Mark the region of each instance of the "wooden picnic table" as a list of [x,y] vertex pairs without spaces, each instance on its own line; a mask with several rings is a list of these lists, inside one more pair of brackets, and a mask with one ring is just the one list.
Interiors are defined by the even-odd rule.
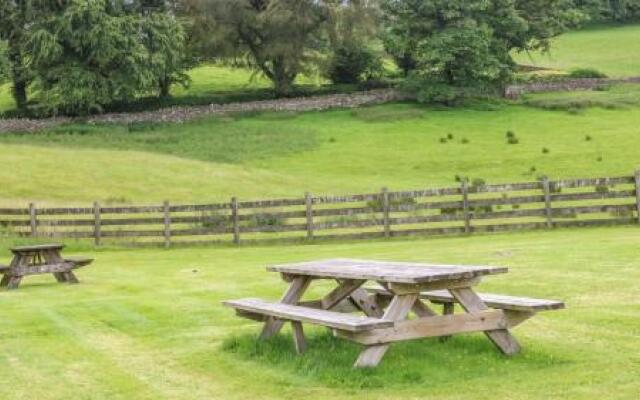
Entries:
[[90,264],[93,260],[88,258],[63,258],[61,251],[65,246],[62,244],[46,244],[40,245],[14,247],[10,249],[13,254],[13,258],[9,266],[0,266],[0,272],[3,276],[0,282],[0,287],[7,287],[7,289],[17,289],[23,277],[29,275],[52,273],[58,282],[65,283],[77,283],[79,282],[73,271],[73,270]]
[[[455,333],[482,332],[505,354],[510,355],[520,352],[520,346],[509,330],[540,311],[563,308],[564,304],[558,301],[495,295],[480,295],[473,289],[484,276],[506,273],[508,268],[488,266],[465,266],[344,259],[327,260],[270,266],[266,270],[279,273],[290,286],[277,304],[258,299],[245,299],[223,302],[228,306],[233,307],[240,316],[265,322],[260,338],[266,339],[279,332],[285,321],[291,321],[296,349],[301,353],[306,346],[301,322],[327,326],[338,336],[365,345],[355,363],[354,367],[372,367],[378,365],[392,342],[438,336],[447,337]],[[319,300],[300,301],[312,281],[321,279],[335,280],[338,286]],[[443,304],[443,316],[432,308],[433,304]],[[461,305],[465,313],[454,314],[455,303]],[[363,285],[369,281],[375,282],[378,287],[366,289]],[[366,316],[358,316],[348,312],[359,310]],[[417,318],[406,319],[412,311]]]

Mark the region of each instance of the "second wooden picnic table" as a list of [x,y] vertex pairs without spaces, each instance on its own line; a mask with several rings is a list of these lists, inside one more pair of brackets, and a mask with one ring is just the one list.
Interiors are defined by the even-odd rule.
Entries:
[[[429,337],[481,331],[505,354],[511,355],[519,352],[520,346],[509,330],[541,310],[563,308],[564,303],[556,301],[493,295],[492,305],[497,309],[491,309],[473,288],[484,276],[506,273],[508,268],[487,266],[464,266],[344,259],[333,259],[267,267],[268,271],[279,272],[290,286],[277,304],[257,299],[245,299],[225,302],[225,305],[235,308],[240,316],[266,321],[260,337],[265,339],[279,332],[286,320],[292,323],[296,347],[301,353],[305,346],[302,322],[324,325],[333,329],[337,336],[365,345],[354,367],[370,367],[378,365],[392,342]],[[337,281],[337,287],[320,300],[300,301],[312,280],[328,279]],[[358,316],[331,311],[343,307],[345,302],[363,312],[367,316]],[[439,315],[426,301],[444,304],[444,315]],[[453,315],[453,303],[459,303],[466,313]],[[362,287],[368,281],[376,282],[379,289]],[[418,318],[406,319],[411,311]]]
[[17,289],[24,276],[51,273],[59,283],[78,283],[78,279],[73,272],[73,270],[90,264],[94,260],[89,258],[63,258],[61,251],[65,246],[62,244],[43,244],[37,245],[14,247],[10,249],[13,254],[13,258],[9,266],[0,266],[0,271],[3,275],[0,286],[9,289]]

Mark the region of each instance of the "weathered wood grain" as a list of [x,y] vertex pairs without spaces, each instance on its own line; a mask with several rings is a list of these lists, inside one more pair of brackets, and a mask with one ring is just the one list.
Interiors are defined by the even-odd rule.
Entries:
[[[404,320],[407,316],[418,297],[417,293],[416,294],[400,295],[394,297],[381,319],[392,322]],[[354,365],[357,368],[365,368],[376,367],[381,361],[389,347],[389,344],[372,344],[374,345],[367,346],[360,354]]]
[[502,310],[492,310],[466,314],[437,316],[432,316],[410,320],[396,322],[393,327],[373,330],[340,336],[364,345],[374,345],[432,337],[444,337],[455,334],[504,329],[509,325]]
[[389,327],[393,325],[392,321],[324,310],[304,307],[295,305],[280,303],[274,303],[258,299],[249,298],[222,302],[224,305],[233,308],[254,313],[267,315],[282,320],[296,321],[320,325],[342,330],[356,332],[381,327]]
[[329,259],[325,260],[268,266],[267,271],[278,272],[287,274],[329,279],[362,279],[394,283],[422,284],[432,282],[471,279],[485,275],[507,273],[507,268],[488,266],[468,266],[381,261],[348,259]]
[[[290,305],[296,304],[303,296],[311,282],[311,278],[304,276],[299,276],[292,279],[287,290],[280,301],[281,304]],[[269,318],[265,324],[260,335],[260,339],[266,339],[278,333],[281,329],[283,325],[283,321],[272,318]]]
[[[517,341],[505,327],[504,329],[488,330],[485,331],[485,335],[506,355],[512,355],[518,353],[521,349],[519,344]],[[475,292],[469,288],[460,288],[456,289],[451,289],[450,292],[467,312],[469,314],[487,311],[488,308]]]
[[[517,311],[531,311],[536,312],[561,309],[565,308],[564,302],[557,300],[540,299],[536,298],[485,293],[477,293],[477,295],[488,307],[493,308]],[[457,302],[456,298],[447,290],[437,290],[433,291],[424,291],[420,293],[420,298],[428,300],[432,302],[445,304],[445,306],[452,305]],[[390,297],[394,294],[382,288],[366,288],[369,292],[384,296]]]

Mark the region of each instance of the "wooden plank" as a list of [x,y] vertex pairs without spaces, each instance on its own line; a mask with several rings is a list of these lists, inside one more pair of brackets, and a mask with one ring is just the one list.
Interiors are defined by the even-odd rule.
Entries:
[[42,216],[47,215],[64,215],[85,214],[89,215],[93,214],[93,207],[66,207],[64,208],[42,208],[38,209],[38,214]]
[[240,229],[238,217],[239,209],[239,205],[236,197],[232,197],[231,202],[231,215],[233,227],[233,244],[240,244]]
[[572,201],[587,200],[607,199],[620,198],[635,197],[636,195],[634,190],[621,190],[615,191],[611,190],[604,192],[590,192],[568,193],[552,193],[550,196],[552,202]]
[[238,233],[265,233],[288,232],[306,232],[307,226],[306,222],[303,224],[295,224],[273,225],[246,226],[238,226]]
[[188,205],[175,205],[171,206],[169,211],[172,213],[193,212],[210,211],[222,210],[226,210],[230,209],[229,203],[217,203],[213,204]]
[[305,199],[303,198],[301,199],[281,199],[269,200],[249,201],[239,202],[238,206],[242,208],[269,208],[274,207],[297,206],[305,206]]
[[362,280],[342,280],[344,281],[339,281],[339,285],[328,294],[321,299],[321,308],[323,309],[330,310],[339,303],[346,298],[355,290],[361,286],[366,281]]
[[[372,227],[377,226],[384,225],[384,220],[370,219],[368,220],[344,221],[337,221],[319,222],[314,225],[316,230],[340,229],[349,228],[357,228]],[[385,236],[385,231],[383,231],[381,236]]]
[[634,217],[627,218],[618,218],[596,219],[585,220],[565,221],[558,221],[554,222],[554,226],[559,227],[576,227],[599,226],[605,226],[624,225],[637,223],[637,219]]
[[369,194],[358,194],[354,195],[332,196],[322,196],[313,198],[313,204],[334,204],[354,202],[360,202],[375,201],[378,197],[379,194],[375,193]]
[[[416,294],[400,295],[394,297],[383,316],[383,320],[392,321],[400,321],[405,319],[418,297],[417,293]],[[390,346],[387,344],[377,344],[375,345],[367,346],[360,354],[354,365],[357,368],[367,368],[377,366]]]
[[[279,302],[286,305],[296,304],[301,299],[312,280],[305,276],[299,276],[292,279],[287,290]],[[260,335],[260,339],[266,339],[278,333],[281,329],[283,325],[283,321],[272,318],[269,318],[265,324]]]
[[436,316],[396,322],[394,327],[379,329],[341,336],[364,345],[374,345],[432,337],[446,337],[453,334],[457,334],[484,331],[493,331],[506,328],[508,324],[503,311],[499,310],[492,310],[465,314]]
[[164,247],[168,249],[171,245],[171,225],[170,206],[169,201],[165,201],[163,205],[163,212],[164,234]]
[[[488,307],[484,303],[472,289],[468,288],[459,288],[457,289],[451,289],[450,292],[467,312],[471,314],[481,312],[487,311]],[[506,355],[512,355],[518,353],[521,349],[519,344],[507,329],[498,329],[494,330],[489,330],[485,331],[485,335]]]
[[358,332],[370,329],[393,326],[393,322],[388,320],[324,310],[304,307],[295,305],[280,303],[273,303],[259,299],[249,298],[222,302],[224,305],[230,307],[253,313],[267,315],[273,318],[277,318],[280,323],[282,320],[303,322],[314,324],[352,332]]
[[10,250],[12,253],[17,254],[37,252],[48,250],[62,250],[66,245],[59,243],[52,243],[50,244],[31,245],[23,246],[19,246],[11,247]]
[[312,214],[316,217],[331,216],[349,216],[365,214],[371,214],[375,212],[375,209],[372,207],[348,207],[344,208],[338,208],[314,209]]
[[28,215],[29,213],[29,209],[27,208],[0,208],[0,215]]
[[94,204],[94,243],[97,247],[101,245],[101,219],[100,206],[97,200]]
[[74,266],[73,264],[65,262],[53,264],[33,265],[23,265],[12,268],[12,274],[18,276],[35,275],[40,274],[51,273],[66,272],[72,269]]
[[313,200],[311,195],[308,191],[305,195],[305,201],[306,207],[305,211],[306,221],[307,239],[312,240],[314,235],[313,230],[314,232],[313,209]]
[[542,186],[544,194],[545,202],[545,212],[546,222],[547,228],[553,228],[552,213],[551,202],[550,191],[550,187],[548,177],[544,176],[542,180]]
[[291,321],[294,343],[297,354],[302,354],[306,351],[306,347],[307,347],[302,323],[298,321]]
[[369,295],[365,289],[359,288],[351,293],[349,298],[353,306],[357,309],[361,311],[366,315],[370,317],[379,318],[383,316],[384,312],[383,308],[378,304],[375,297]]
[[[477,293],[477,295],[488,307],[493,308],[517,311],[530,311],[537,312],[551,310],[563,309],[565,305],[562,301],[515,296],[486,293]],[[436,290],[432,291],[424,291],[420,293],[420,298],[424,299],[437,303],[441,303],[446,306],[453,306],[457,301],[455,297],[447,290]],[[382,288],[366,288],[370,293],[374,293],[383,296],[391,297],[394,294]],[[447,313],[447,308],[444,312]]]
[[558,180],[550,182],[551,185],[555,187],[570,188],[576,188],[583,187],[604,185],[627,184],[633,184],[636,179],[632,176],[624,176],[622,177],[608,177],[598,178],[576,179],[570,179]]
[[329,259],[325,260],[288,264],[275,265],[267,267],[268,271],[294,275],[309,276],[316,278],[335,279],[352,279],[371,280],[383,282],[416,284],[467,279],[472,279],[476,277],[493,274],[506,273],[508,268],[491,266],[477,266],[416,263],[350,259]]
[[430,317],[438,315],[426,304],[419,299],[416,301],[412,307],[412,311],[419,317]]

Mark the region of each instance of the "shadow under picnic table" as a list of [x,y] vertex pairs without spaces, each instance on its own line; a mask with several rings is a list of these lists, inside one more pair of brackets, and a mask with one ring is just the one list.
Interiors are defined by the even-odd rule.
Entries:
[[404,386],[409,383],[428,382],[429,386],[448,385],[460,379],[479,379],[521,375],[522,379],[533,374],[555,374],[568,363],[572,362],[570,358],[558,353],[550,344],[547,351],[544,346],[537,345],[510,359],[497,352],[492,344],[480,333],[455,336],[445,342],[432,338],[397,343],[389,352],[387,358],[375,369],[352,369],[353,362],[362,349],[360,345],[335,337],[324,328],[310,328],[307,340],[308,348],[305,354],[297,355],[292,345],[292,335],[288,328],[282,333],[267,340],[257,340],[256,334],[244,334],[229,336],[223,341],[222,351],[238,361],[254,363],[252,367],[275,368],[282,372],[316,380],[323,385],[347,387],[357,389],[396,386]]

